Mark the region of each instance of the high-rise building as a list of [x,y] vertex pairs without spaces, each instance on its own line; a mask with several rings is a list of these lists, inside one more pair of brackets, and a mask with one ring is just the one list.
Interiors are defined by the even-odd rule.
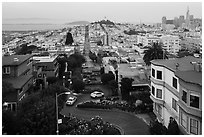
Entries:
[[185,22],[186,24],[186,28],[189,28],[190,22],[190,16],[189,11],[189,7],[187,7],[186,18]]
[[192,21],[194,20],[194,16],[192,15],[191,14],[189,18],[191,22]]
[[179,17],[179,27],[182,27],[182,24],[185,23],[185,20],[183,15]]
[[173,21],[173,25],[174,24],[176,28],[179,27],[179,21],[178,17],[175,17]]
[[163,17],[162,18],[162,24],[166,24],[166,20],[167,20],[165,16]]

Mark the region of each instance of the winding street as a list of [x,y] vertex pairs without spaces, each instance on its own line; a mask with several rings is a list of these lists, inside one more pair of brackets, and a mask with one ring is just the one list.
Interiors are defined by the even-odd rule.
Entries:
[[60,113],[64,115],[68,116],[69,114],[70,113],[77,117],[81,119],[89,120],[93,117],[97,115],[101,117],[102,117],[103,121],[104,121],[117,125],[123,129],[126,136],[127,135],[148,135],[150,134],[148,128],[148,127],[145,122],[142,121],[142,120],[130,113],[120,111],[110,110],[102,110],[94,109],[76,108],[76,106],[78,103],[86,101],[91,99],[89,94],[84,94],[86,95],[78,95],[77,101],[75,102],[74,106],[65,106],[61,112]]

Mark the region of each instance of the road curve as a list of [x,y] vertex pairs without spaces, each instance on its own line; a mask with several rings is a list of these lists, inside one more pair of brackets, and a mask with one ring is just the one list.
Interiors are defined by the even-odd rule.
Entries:
[[[74,106],[66,106],[61,112],[61,114],[66,115],[67,115],[70,113],[77,117],[82,119],[89,120],[93,117],[97,115],[101,117],[102,117],[103,120],[119,126],[124,130],[126,136],[127,135],[150,135],[148,128],[148,127],[145,122],[134,115],[130,113],[120,111],[110,110],[89,109],[81,108],[77,108]],[[89,95],[82,95],[77,97],[79,98],[75,104],[75,105],[80,102],[82,102],[90,99]]]

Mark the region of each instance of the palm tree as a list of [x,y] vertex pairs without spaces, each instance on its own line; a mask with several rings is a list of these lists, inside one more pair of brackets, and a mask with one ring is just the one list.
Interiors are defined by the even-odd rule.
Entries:
[[147,65],[149,66],[151,64],[150,61],[156,59],[168,59],[167,54],[162,48],[161,43],[152,43],[154,44],[150,47],[147,48],[149,49],[144,52],[145,54],[143,58],[143,59],[146,64]]

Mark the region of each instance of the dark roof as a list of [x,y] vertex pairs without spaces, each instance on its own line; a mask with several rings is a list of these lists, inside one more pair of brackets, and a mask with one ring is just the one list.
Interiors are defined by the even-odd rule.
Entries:
[[[194,65],[190,62],[202,62],[202,59],[193,57],[194,56],[187,56],[182,58],[168,59],[166,59],[162,60],[164,59],[152,60],[151,62],[152,64],[165,67],[170,69],[171,70],[175,72],[178,71],[183,71],[194,70]],[[178,64],[178,68],[176,68],[176,64]]]
[[30,75],[22,75],[24,76],[20,76],[15,78],[11,77],[13,78],[6,78],[2,79],[12,84],[13,88],[18,89],[22,88],[24,84],[25,84],[34,76]]
[[192,71],[177,71],[175,74],[175,75],[184,81],[187,82],[195,84],[200,84],[198,85],[202,86],[202,72],[197,72],[199,71],[190,70]]
[[[34,56],[30,54],[26,55],[17,55],[3,56],[2,59],[2,66],[9,65],[19,65],[30,58],[30,57]],[[18,60],[19,61],[14,61],[14,58],[17,58]]]

